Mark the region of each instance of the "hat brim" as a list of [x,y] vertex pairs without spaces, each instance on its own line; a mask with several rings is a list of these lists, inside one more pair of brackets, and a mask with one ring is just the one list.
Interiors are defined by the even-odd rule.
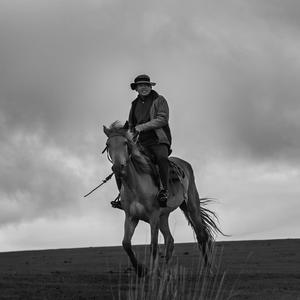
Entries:
[[156,84],[155,82],[143,81],[139,81],[135,83],[131,83],[130,86],[132,90],[135,90],[137,85],[140,84],[148,84],[152,86],[155,86]]

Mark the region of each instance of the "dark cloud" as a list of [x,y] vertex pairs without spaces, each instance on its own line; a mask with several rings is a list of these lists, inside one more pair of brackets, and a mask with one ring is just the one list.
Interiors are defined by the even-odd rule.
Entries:
[[[78,195],[89,188],[92,182],[107,175],[111,165],[99,154],[105,142],[102,125],[108,125],[117,119],[126,120],[131,100],[136,96],[128,87],[136,74],[147,72],[156,83],[157,90],[168,99],[171,113],[171,126],[174,138],[173,154],[189,158],[197,171],[206,167],[208,173],[214,162],[219,161],[220,168],[232,165],[243,175],[241,170],[263,165],[291,168],[299,166],[300,126],[299,85],[300,69],[299,44],[299,4],[295,1],[232,1],[221,3],[189,1],[183,6],[180,1],[156,1],[146,2],[134,1],[129,4],[122,1],[30,1],[26,4],[22,1],[1,1],[0,6],[0,136],[1,140],[0,165],[1,225],[44,217],[53,217],[65,214],[80,214]],[[100,199],[112,198],[110,190],[103,189]],[[207,185],[218,190],[213,178],[218,173],[216,169]],[[259,186],[260,198],[265,194],[265,187]],[[234,176],[229,176],[228,186],[235,181]],[[292,180],[288,189],[296,190]],[[243,165],[234,165],[236,160],[243,161]],[[224,189],[225,196],[232,196]],[[238,195],[246,191],[238,190]],[[268,173],[264,168],[261,173]]]
[[20,221],[31,220],[38,218],[49,217],[58,215],[62,216],[67,212],[72,215],[78,208],[78,203],[82,190],[83,184],[80,172],[82,167],[77,158],[71,153],[66,153],[56,146],[46,142],[41,133],[37,132],[33,134],[26,132],[21,131],[17,132],[10,132],[10,136],[6,136],[0,151],[1,163],[0,179],[1,195],[1,212],[0,221],[1,225],[11,223],[19,223]]

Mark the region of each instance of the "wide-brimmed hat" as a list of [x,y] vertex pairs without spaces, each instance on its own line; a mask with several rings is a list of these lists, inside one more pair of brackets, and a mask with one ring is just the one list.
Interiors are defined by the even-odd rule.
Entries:
[[144,75],[140,75],[135,78],[133,83],[130,84],[131,89],[134,90],[136,89],[137,84],[143,83],[150,84],[152,86],[156,85],[156,83],[155,82],[151,82],[150,77],[148,75],[142,74]]

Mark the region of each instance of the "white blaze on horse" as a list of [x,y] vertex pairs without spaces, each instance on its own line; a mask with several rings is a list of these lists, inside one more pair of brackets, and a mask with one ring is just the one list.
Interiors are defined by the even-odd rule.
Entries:
[[158,240],[159,229],[163,235],[165,244],[165,256],[166,264],[170,260],[174,246],[174,240],[170,231],[168,222],[169,214],[179,207],[180,207],[196,235],[198,245],[202,252],[206,265],[208,262],[215,233],[220,231],[214,220],[215,214],[211,211],[203,207],[207,199],[200,199],[198,193],[195,183],[194,175],[191,165],[182,159],[174,157],[169,158],[171,165],[178,167],[174,169],[184,171],[179,175],[169,183],[169,198],[167,203],[167,207],[161,208],[157,199],[157,195],[159,190],[158,175],[149,157],[142,153],[139,145],[134,142],[133,135],[122,125],[118,122],[113,122],[109,128],[103,126],[104,132],[108,138],[106,144],[107,150],[113,164],[112,169],[116,176],[120,176],[122,183],[122,187],[120,191],[122,207],[125,213],[125,218],[124,235],[122,244],[129,257],[134,268],[138,275],[141,276],[145,274],[145,267],[137,261],[135,254],[132,249],[131,240],[139,220],[149,223],[151,228],[151,246],[150,244],[152,262],[154,262],[157,256]]

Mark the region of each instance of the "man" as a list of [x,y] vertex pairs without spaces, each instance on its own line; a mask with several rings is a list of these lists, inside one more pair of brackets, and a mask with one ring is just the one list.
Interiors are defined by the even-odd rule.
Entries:
[[[130,130],[139,134],[139,143],[154,156],[155,162],[158,166],[162,185],[158,195],[158,200],[161,207],[166,207],[168,196],[169,166],[168,157],[171,151],[171,134],[168,122],[169,120],[169,111],[168,104],[165,98],[151,88],[157,83],[151,82],[149,75],[140,75],[135,78],[134,82],[130,85],[132,90],[135,90],[138,94],[137,98],[132,102],[128,121]],[[121,186],[120,180],[116,177],[119,190]],[[112,202],[113,207],[119,207],[115,201],[115,206]]]

